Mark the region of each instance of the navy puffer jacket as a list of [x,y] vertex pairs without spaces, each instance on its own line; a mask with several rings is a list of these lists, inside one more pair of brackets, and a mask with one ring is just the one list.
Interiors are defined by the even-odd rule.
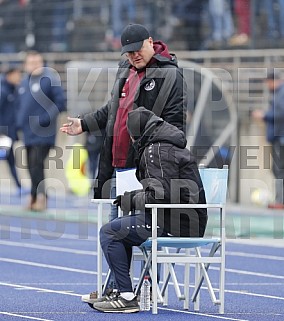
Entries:
[[[128,123],[128,129],[130,133],[134,130],[140,127],[141,135],[134,144],[138,150],[139,156],[136,175],[143,186],[143,191],[137,191],[134,196],[132,202],[134,209],[145,211],[145,204],[158,203],[206,204],[205,194],[203,186],[195,159],[186,146],[185,134],[174,126],[170,124],[143,108],[140,108],[129,113]],[[205,229],[207,222],[207,209],[180,209],[178,210],[165,210],[163,214],[160,212],[158,219],[158,225],[170,234],[177,236],[191,236],[200,237],[204,235]],[[146,123],[145,127],[141,129],[141,111],[152,115]],[[180,215],[172,212],[180,212]]]
[[17,132],[16,120],[18,111],[17,90],[15,86],[7,81],[4,75],[1,80],[0,87],[1,90],[0,95],[0,133],[9,136],[14,141],[18,139]]
[[66,110],[66,100],[59,75],[52,72],[47,68],[44,68],[42,75],[34,76],[29,75],[24,78],[19,87],[19,103],[18,126],[23,132],[25,146],[40,145],[47,145],[52,146],[55,144],[55,140],[57,129],[57,123],[56,123],[59,113]]

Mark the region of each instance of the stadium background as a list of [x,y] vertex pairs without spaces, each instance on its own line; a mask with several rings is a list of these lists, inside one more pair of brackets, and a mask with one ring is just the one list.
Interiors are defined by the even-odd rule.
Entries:
[[[147,24],[155,39],[161,39],[167,43],[171,52],[175,52],[179,60],[198,63],[202,67],[206,67],[218,77],[225,72],[228,81],[223,82],[224,90],[230,95],[237,117],[237,125],[233,137],[238,151],[247,149],[244,162],[241,154],[237,152],[233,163],[235,176],[231,180],[229,197],[231,201],[246,204],[252,204],[251,193],[257,187],[273,193],[273,184],[270,170],[264,163],[266,142],[265,137],[265,128],[253,122],[250,116],[252,110],[256,108],[267,108],[268,94],[263,82],[265,68],[284,68],[284,41],[279,37],[276,41],[266,36],[267,20],[265,9],[261,6],[261,1],[251,1],[250,15],[251,37],[247,43],[235,46],[226,45],[218,48],[204,46],[210,34],[211,28],[205,1],[198,1],[206,8],[198,15],[199,31],[196,35],[193,23],[183,17],[175,16],[174,6],[182,1],[173,2],[168,0],[150,1],[142,1],[136,0],[136,22]],[[73,80],[68,75],[68,66],[75,62],[87,62],[89,66],[98,68],[103,61],[105,67],[109,64],[113,69],[120,57],[119,51],[110,46],[109,39],[112,30],[111,11],[112,1],[70,0],[55,1],[27,0],[12,1],[2,0],[0,4],[0,68],[2,72],[12,64],[22,64],[25,50],[34,49],[43,52],[48,66],[58,70],[67,93],[69,114],[75,112],[77,106],[72,105],[68,91],[68,82]],[[57,166],[55,161],[48,164],[47,177],[51,179],[51,184],[59,192],[66,193],[67,187],[64,169]],[[99,94],[101,87],[92,88],[92,92],[88,97],[88,107],[97,108],[106,98],[105,94]],[[58,144],[63,150],[62,161],[65,162],[68,157],[68,150],[64,147],[84,138],[71,138],[58,134]],[[5,162],[1,162],[1,188],[6,188],[9,176]],[[21,163],[20,174],[22,179],[27,178],[25,166]],[[81,74],[84,84],[92,83],[92,78]],[[186,16],[194,21],[196,15],[189,11]],[[63,122],[67,115],[62,115],[59,122]]]

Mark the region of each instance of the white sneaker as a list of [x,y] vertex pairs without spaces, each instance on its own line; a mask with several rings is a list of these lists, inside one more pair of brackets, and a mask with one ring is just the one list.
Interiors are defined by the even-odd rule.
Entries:
[[89,294],[84,295],[81,297],[81,301],[92,305],[97,302],[109,301],[112,297],[117,295],[117,290],[111,289],[111,288],[106,290],[106,294],[100,298],[98,298],[98,293],[99,292],[95,291]]
[[94,300],[96,300],[98,298],[98,294],[97,291],[95,291],[89,294],[86,294],[81,296],[81,300],[82,302],[91,303],[93,304]]

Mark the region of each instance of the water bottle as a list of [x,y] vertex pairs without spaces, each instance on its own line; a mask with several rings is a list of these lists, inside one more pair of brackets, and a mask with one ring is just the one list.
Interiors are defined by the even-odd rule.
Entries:
[[140,293],[140,310],[143,311],[149,311],[150,309],[150,289],[151,285],[149,281],[149,276],[145,276],[143,281]]

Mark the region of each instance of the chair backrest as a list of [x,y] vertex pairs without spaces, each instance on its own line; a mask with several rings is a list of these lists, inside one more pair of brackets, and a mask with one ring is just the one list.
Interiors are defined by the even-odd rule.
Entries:
[[212,168],[200,167],[199,170],[200,174],[203,184],[205,192],[206,200],[208,204],[226,204],[227,189],[228,171],[228,166],[224,166],[223,168]]

